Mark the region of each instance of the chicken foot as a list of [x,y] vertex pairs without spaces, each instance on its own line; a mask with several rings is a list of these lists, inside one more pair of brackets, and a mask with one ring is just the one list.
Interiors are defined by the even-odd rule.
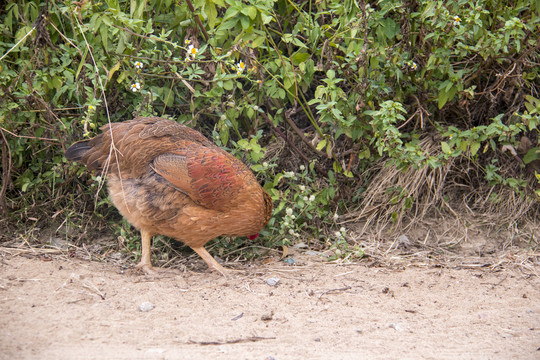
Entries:
[[[152,234],[149,232],[141,229],[141,247],[142,253],[140,262],[136,266],[136,268],[141,269],[145,274],[150,275],[156,275],[158,271],[166,270],[168,269],[163,269],[152,266],[151,259],[151,242]],[[231,270],[225,268],[216,261],[208,252],[203,246],[200,247],[192,247],[193,250],[206,262],[210,269],[216,270],[224,276]]]
[[207,263],[210,268],[215,270],[219,272],[225,277],[226,275],[230,270],[225,268],[216,261],[208,252],[203,246],[199,247],[192,247],[193,250]]
[[151,242],[152,234],[146,231],[141,229],[140,234],[141,232],[141,247],[142,253],[140,262],[136,266],[137,269],[141,269],[145,274],[150,275],[155,275],[156,271],[151,262]]
[[149,232],[141,229],[141,247],[142,251],[141,258],[140,262],[136,266],[136,268],[142,270],[146,275],[150,275],[155,276],[162,273],[169,273],[176,274],[177,272],[172,269],[165,269],[157,267],[153,267],[151,261],[151,244],[152,234]]

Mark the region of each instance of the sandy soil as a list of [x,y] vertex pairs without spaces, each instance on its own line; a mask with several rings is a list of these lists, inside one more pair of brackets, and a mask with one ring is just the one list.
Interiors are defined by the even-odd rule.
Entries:
[[[301,255],[294,267],[281,262],[255,266],[225,279],[215,273],[195,272],[152,278],[110,264],[73,259],[0,256],[0,358],[5,359],[348,359],[540,359],[540,280],[536,277],[529,277],[514,269],[494,273],[483,270],[454,270],[438,268],[410,267],[401,270],[368,267],[364,264],[346,266],[323,263],[315,256]],[[147,302],[151,303],[152,310],[141,311]],[[280,279],[275,286],[269,285],[270,278]]]

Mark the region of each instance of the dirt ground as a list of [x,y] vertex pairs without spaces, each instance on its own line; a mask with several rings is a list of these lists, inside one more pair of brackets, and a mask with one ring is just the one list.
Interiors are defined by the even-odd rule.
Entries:
[[213,273],[187,271],[182,274],[150,277],[111,264],[59,257],[17,256],[1,253],[0,261],[0,358],[5,359],[371,359],[540,359],[540,282],[537,276],[526,275],[517,268],[495,272],[484,269],[456,269],[410,266],[399,269],[368,267],[366,262],[350,265],[330,264],[313,255],[297,254],[294,267],[281,261],[263,265],[254,265],[227,278]]

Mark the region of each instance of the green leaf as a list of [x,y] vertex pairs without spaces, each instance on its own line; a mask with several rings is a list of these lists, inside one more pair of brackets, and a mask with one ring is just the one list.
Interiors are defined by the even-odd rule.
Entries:
[[114,74],[117,70],[119,70],[121,62],[119,61],[110,69],[108,75],[108,79],[111,80]]
[[299,64],[304,62],[310,58],[310,55],[307,53],[301,53],[297,52],[291,56],[291,60],[293,64],[293,65],[298,66]]
[[445,105],[448,100],[449,96],[449,93],[445,90],[441,90],[439,94],[438,101],[438,108],[441,109]]
[[261,46],[264,42],[266,40],[266,36],[256,36],[249,45],[252,48],[257,48]]
[[207,2],[205,8],[204,6],[204,11],[207,16],[208,26],[209,24],[210,29],[213,29],[216,22],[217,14],[217,10],[215,4],[211,2]]
[[335,172],[342,173],[342,168],[340,164],[338,163],[340,162],[334,161],[333,164],[333,168]]
[[264,26],[265,25],[269,23],[273,20],[273,17],[270,15],[263,13],[261,13],[261,18],[263,22]]
[[327,142],[327,141],[328,140],[324,139],[322,140],[317,144],[316,148],[319,152],[320,151],[326,146]]
[[234,82],[232,80],[228,80],[223,82],[223,88],[228,91],[230,91],[232,90],[234,86]]
[[243,15],[240,19],[240,24],[241,22],[242,28],[243,30],[247,30],[249,28],[250,24],[249,18],[244,16]]
[[468,145],[467,141],[462,140],[459,144],[459,149],[463,150],[461,151],[466,151],[468,147]]
[[443,153],[448,154],[452,153],[451,152],[450,146],[448,145],[449,144],[443,141],[442,143],[441,141],[441,146]]
[[255,6],[249,6],[247,10],[247,14],[253,21],[256,18],[257,14],[257,10]]
[[108,27],[104,25],[102,27],[101,25],[99,30],[101,37],[102,41],[102,45],[106,52],[107,50],[108,52]]
[[237,143],[241,148],[249,150],[250,149],[250,145],[248,141],[249,140],[243,139],[239,139]]
[[424,10],[421,16],[421,20],[422,18],[423,22],[426,18],[431,17],[435,14],[435,7],[437,4],[437,2],[435,1],[428,1],[428,4]]
[[470,146],[470,150],[471,156],[475,156],[480,148],[481,146],[482,145],[478,142],[473,142]]
[[523,162],[526,164],[528,164],[536,160],[540,157],[540,149],[538,148],[532,148],[527,152],[523,158]]
[[234,17],[239,13],[239,9],[235,7],[231,7],[229,8],[228,8],[223,18],[223,21],[230,19]]
[[386,38],[390,40],[394,38],[400,31],[400,29],[396,22],[392,19],[390,18],[386,18],[383,22],[383,31]]

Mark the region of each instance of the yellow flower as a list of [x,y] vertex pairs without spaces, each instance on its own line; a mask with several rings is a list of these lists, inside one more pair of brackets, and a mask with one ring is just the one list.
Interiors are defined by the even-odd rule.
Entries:
[[184,44],[187,45],[189,45],[191,42],[191,40],[187,38],[184,40]]

